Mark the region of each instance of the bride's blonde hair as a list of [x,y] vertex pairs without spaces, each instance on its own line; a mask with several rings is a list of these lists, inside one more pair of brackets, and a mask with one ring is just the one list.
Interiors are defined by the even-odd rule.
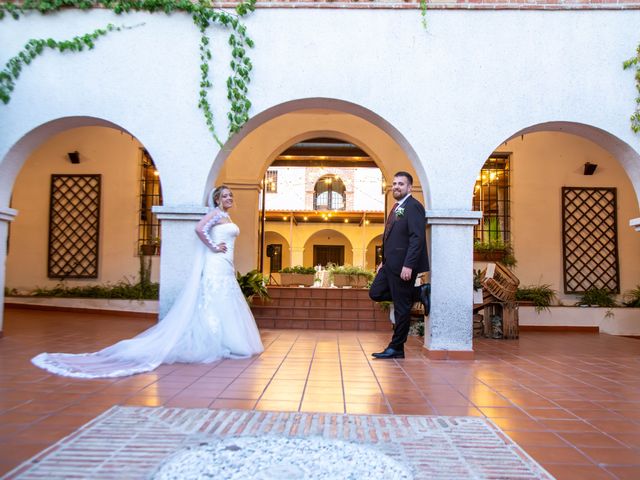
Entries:
[[219,206],[219,200],[222,193],[224,189],[231,191],[230,187],[223,184],[211,190],[208,198],[207,205],[210,208],[215,208]]

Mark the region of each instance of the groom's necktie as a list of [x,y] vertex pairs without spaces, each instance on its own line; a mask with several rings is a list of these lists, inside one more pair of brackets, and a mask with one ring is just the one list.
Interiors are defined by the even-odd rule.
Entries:
[[390,228],[395,218],[395,212],[399,204],[400,203],[396,202],[388,215],[385,226],[384,237],[385,240],[389,234]]

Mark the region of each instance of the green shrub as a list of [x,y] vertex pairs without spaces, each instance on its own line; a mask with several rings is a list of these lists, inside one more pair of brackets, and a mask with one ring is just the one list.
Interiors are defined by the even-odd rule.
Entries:
[[494,240],[486,242],[476,241],[474,243],[474,251],[480,253],[502,252],[503,256],[500,262],[506,266],[513,267],[518,264],[513,252],[513,248],[510,243],[499,240]]
[[424,337],[425,329],[425,325],[423,320],[419,320],[411,324],[410,327],[409,335],[413,336],[417,336]]
[[627,307],[631,307],[640,308],[640,285],[637,285],[636,288],[625,292],[623,304]]
[[391,306],[393,302],[391,301],[379,301],[381,302],[376,302],[380,309],[385,312],[390,311],[390,306]]
[[474,241],[474,251],[483,253],[490,252],[497,252],[504,251],[510,248],[509,244],[503,242],[499,240],[491,240],[493,241],[484,242],[478,241]]
[[248,304],[252,302],[254,297],[257,296],[262,300],[270,300],[271,298],[266,287],[266,278],[259,270],[253,270],[242,276],[238,271],[236,275],[237,279],[243,294],[247,300]]
[[360,267],[347,265],[341,266],[329,265],[330,277],[333,280],[335,274],[356,275],[361,275],[366,277],[368,282],[372,281],[375,275],[373,272]]
[[604,288],[591,287],[581,295],[576,305],[607,307],[615,307],[616,304],[613,298],[613,293]]
[[313,267],[306,267],[299,265],[298,265],[291,267],[287,267],[281,270],[280,269],[280,273],[287,273],[308,274],[315,274],[315,268]]
[[529,301],[534,303],[535,310],[538,314],[544,310],[549,310],[549,306],[555,301],[557,293],[556,291],[552,289],[550,284],[544,284],[540,285],[531,285],[518,288],[516,292],[516,301]]
[[154,282],[141,282],[133,284],[125,280],[114,284],[70,287],[60,284],[52,288],[36,288],[30,295],[38,297],[77,298],[127,299],[130,300],[157,300],[159,297],[159,284]]

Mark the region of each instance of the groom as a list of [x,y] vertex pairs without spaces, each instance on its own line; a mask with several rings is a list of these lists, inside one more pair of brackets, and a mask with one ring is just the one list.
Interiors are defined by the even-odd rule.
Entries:
[[417,290],[414,286],[417,274],[429,270],[429,265],[426,244],[426,233],[425,211],[422,204],[411,196],[413,178],[408,172],[400,171],[395,174],[392,186],[392,193],[396,203],[388,216],[383,236],[382,255],[382,262],[378,267],[377,273],[369,291],[370,298],[375,301],[393,301],[395,324],[393,336],[387,348],[379,353],[372,353],[373,357],[383,359],[404,358],[404,345],[407,340],[410,324],[410,312]]

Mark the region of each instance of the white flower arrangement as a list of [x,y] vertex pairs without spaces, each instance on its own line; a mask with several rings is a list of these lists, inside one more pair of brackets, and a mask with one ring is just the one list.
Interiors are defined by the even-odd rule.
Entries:
[[403,217],[404,215],[405,209],[403,207],[399,207],[395,209],[396,217]]

